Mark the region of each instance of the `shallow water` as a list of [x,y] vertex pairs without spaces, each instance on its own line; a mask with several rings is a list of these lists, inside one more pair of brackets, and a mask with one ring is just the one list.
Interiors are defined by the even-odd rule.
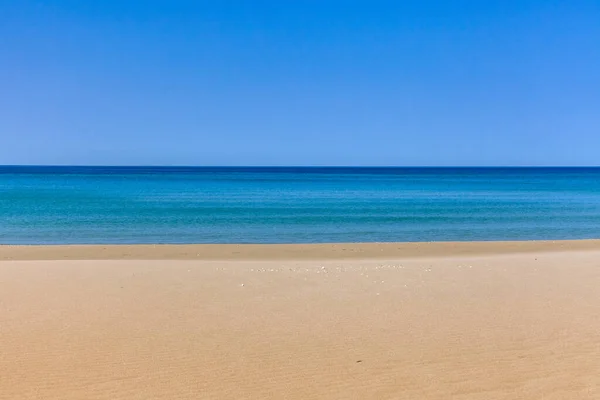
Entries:
[[158,167],[0,167],[0,244],[126,243],[273,243],[492,240],[571,239],[600,237],[600,169],[592,168],[180,168]]

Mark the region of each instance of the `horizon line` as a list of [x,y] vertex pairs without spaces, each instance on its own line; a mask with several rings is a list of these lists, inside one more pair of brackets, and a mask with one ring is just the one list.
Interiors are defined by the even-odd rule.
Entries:
[[0,164],[0,168],[3,167],[135,167],[162,167],[185,168],[600,168],[600,165],[523,165],[247,165],[235,164],[231,165],[219,164],[207,164],[203,165],[197,164]]
[[396,168],[600,168],[600,165],[503,165],[387,165],[291,165],[192,165],[142,164],[120,165],[102,164],[0,164],[0,168],[11,167],[45,167],[56,168],[69,167],[92,168],[368,168],[373,169]]

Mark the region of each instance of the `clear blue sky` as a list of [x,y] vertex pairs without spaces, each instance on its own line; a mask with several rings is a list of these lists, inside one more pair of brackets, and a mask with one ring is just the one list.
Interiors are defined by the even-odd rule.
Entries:
[[269,1],[87,0],[55,1],[7,0],[0,2],[0,164],[231,165],[600,165],[600,1],[456,0],[372,1]]

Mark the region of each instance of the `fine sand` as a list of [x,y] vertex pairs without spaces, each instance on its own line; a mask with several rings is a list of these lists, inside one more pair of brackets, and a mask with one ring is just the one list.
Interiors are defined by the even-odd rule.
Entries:
[[134,246],[0,246],[0,399],[111,399],[461,399],[493,400],[498,399],[600,399],[600,241],[564,242],[292,245]]

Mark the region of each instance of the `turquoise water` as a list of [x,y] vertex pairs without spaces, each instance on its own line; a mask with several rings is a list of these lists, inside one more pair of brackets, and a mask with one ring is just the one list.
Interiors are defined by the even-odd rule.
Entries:
[[334,242],[495,240],[600,238],[600,169],[522,168],[507,169],[495,168],[208,168],[0,167],[0,244],[124,243],[287,243]]

